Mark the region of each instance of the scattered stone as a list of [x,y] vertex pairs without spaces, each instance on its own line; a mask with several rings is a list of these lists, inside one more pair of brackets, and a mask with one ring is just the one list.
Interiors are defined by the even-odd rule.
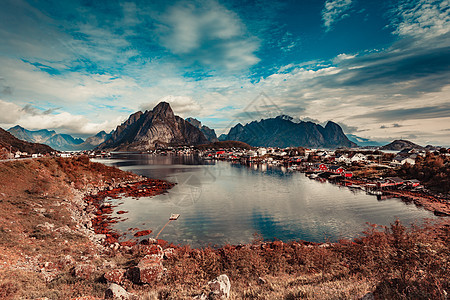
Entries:
[[104,274],[104,278],[108,281],[114,283],[119,284],[123,281],[126,270],[122,269],[116,269],[109,271]]
[[47,222],[43,223],[45,224],[40,224],[36,225],[36,227],[40,227],[48,230],[54,230],[52,229],[56,226],[54,224]]
[[74,276],[79,278],[88,279],[89,279],[92,274],[96,270],[95,266],[88,264],[78,264],[80,265],[76,265],[73,271]]
[[173,248],[168,248],[164,250],[164,254],[163,258],[165,259],[169,259],[172,258],[175,254],[175,249]]
[[160,279],[164,271],[162,264],[162,258],[156,254],[147,255],[139,262],[137,266],[129,269],[128,272],[128,277],[135,283],[151,283],[155,281]]
[[140,250],[139,252],[144,255],[155,255],[161,259],[164,257],[164,252],[161,246],[160,245],[152,244],[150,245],[140,245]]
[[74,264],[75,262],[74,258],[72,256],[68,255],[65,255],[67,256],[62,257],[59,262],[63,267]]
[[375,300],[374,294],[370,292],[368,293],[361,298],[360,300]]
[[231,284],[227,275],[223,274],[222,274],[212,281],[208,282],[209,287],[211,291],[209,295],[210,300],[211,299],[228,299],[230,294]]
[[132,299],[132,295],[129,293],[122,287],[121,286],[114,283],[111,283],[105,292],[105,299],[122,300],[127,300]]

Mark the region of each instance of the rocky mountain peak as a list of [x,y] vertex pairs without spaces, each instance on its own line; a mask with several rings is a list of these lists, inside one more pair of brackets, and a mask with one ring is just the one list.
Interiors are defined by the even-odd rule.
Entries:
[[340,147],[352,147],[357,145],[348,140],[339,125],[330,121],[325,127],[311,122],[294,122],[294,119],[288,116],[283,115],[275,118],[264,119],[260,121],[254,121],[245,125],[239,124],[229,130],[228,134],[220,136],[220,140],[232,140],[244,142],[252,146],[266,146],[289,147],[296,147],[300,146],[309,147],[327,147],[331,148]]
[[144,113],[139,112],[132,114],[127,121],[118,126],[110,138],[96,148],[99,149],[130,150],[146,150],[158,147],[181,145],[196,145],[208,143],[208,140],[199,128],[196,127],[187,121],[175,115],[169,103],[165,102],[161,102],[152,109]]
[[155,117],[157,116],[165,118],[170,117],[174,117],[174,113],[169,103],[165,102],[160,102],[158,105],[153,108],[152,112]]

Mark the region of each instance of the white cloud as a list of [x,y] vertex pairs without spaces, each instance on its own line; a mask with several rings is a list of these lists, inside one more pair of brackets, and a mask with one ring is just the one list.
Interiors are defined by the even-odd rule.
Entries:
[[435,1],[437,0],[419,0],[414,2],[410,1],[403,1],[398,7],[392,11],[394,18],[393,24],[396,28],[393,33],[402,36],[418,38],[432,38],[446,34],[450,32],[450,2],[447,0]]
[[19,125],[27,129],[33,130],[46,129],[55,129],[59,132],[68,133],[89,134],[95,134],[102,130],[106,130],[114,128],[119,124],[120,120],[118,117],[104,121],[100,123],[93,123],[84,116],[76,115],[66,112],[41,111],[28,105],[24,107],[6,101],[0,100],[0,109],[2,113],[0,117],[0,123],[5,130],[16,125]]
[[30,99],[44,101],[53,101],[61,103],[75,103],[83,102],[97,98],[115,97],[123,94],[128,90],[134,89],[138,86],[133,79],[125,77],[116,77],[111,75],[101,74],[85,74],[77,72],[72,72],[65,75],[53,76],[28,63],[18,60],[0,57],[0,63],[2,66],[0,73],[4,80],[3,84],[10,87],[13,91],[11,98],[16,99]]
[[348,16],[345,12],[346,12],[351,8],[352,4],[352,0],[327,0],[322,11],[322,19],[326,28],[326,31],[331,31],[333,24],[344,18]]
[[223,68],[231,70],[244,69],[256,64],[259,60],[254,53],[258,48],[259,44],[256,38],[250,36],[246,31],[245,25],[243,24],[238,15],[224,7],[215,0],[205,1],[183,2],[169,8],[167,12],[157,18],[160,23],[156,32],[159,38],[161,45],[168,49],[173,53],[181,57],[186,60],[200,63],[213,68]]
[[192,115],[197,115],[201,112],[202,108],[194,99],[188,96],[179,96],[170,95],[160,98],[157,102],[144,104],[140,107],[144,110],[151,110],[160,102],[168,102],[175,114],[185,118]]

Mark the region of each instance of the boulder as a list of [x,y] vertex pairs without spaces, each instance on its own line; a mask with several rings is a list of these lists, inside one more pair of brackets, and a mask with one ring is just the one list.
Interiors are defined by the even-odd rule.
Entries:
[[89,279],[94,272],[96,271],[96,267],[94,265],[88,264],[79,264],[75,266],[73,271],[73,275],[78,278]]
[[128,300],[132,299],[132,295],[129,293],[122,287],[114,283],[111,283],[105,292],[105,299],[122,300]]
[[223,274],[222,274],[212,281],[208,282],[208,285],[211,291],[209,295],[210,300],[211,299],[228,299],[230,294],[231,284],[229,279],[227,275]]
[[59,261],[59,262],[63,267],[74,264],[75,263],[75,259],[71,256],[70,255],[66,255],[62,257]]
[[139,245],[139,252],[144,255],[154,255],[162,259],[164,255],[164,252],[161,246],[156,244],[153,244],[149,245]]
[[173,248],[168,248],[164,250],[164,259],[168,259],[173,257],[175,254],[175,249]]
[[104,274],[104,278],[109,282],[119,284],[123,281],[126,270],[122,269],[116,269],[108,271]]
[[162,259],[160,255],[154,254],[150,254],[152,255],[147,255],[139,262],[137,266],[129,269],[128,272],[128,277],[135,283],[151,283],[161,278],[162,274],[163,274],[164,270],[162,263]]
[[368,293],[361,298],[361,300],[375,300],[374,294],[370,292]]

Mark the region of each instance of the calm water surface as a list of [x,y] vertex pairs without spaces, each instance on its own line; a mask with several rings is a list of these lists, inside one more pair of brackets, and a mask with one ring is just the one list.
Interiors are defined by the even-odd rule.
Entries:
[[155,234],[163,227],[171,213],[181,213],[179,220],[171,222],[160,235],[161,238],[176,244],[189,244],[194,247],[211,245],[218,246],[228,243],[234,244],[251,242],[256,232],[266,239],[279,239],[285,241],[301,239],[314,242],[335,241],[341,238],[357,237],[366,227],[366,222],[388,225],[397,217],[406,224],[422,222],[424,218],[437,218],[431,213],[412,204],[408,205],[395,198],[381,201],[361,190],[353,190],[328,183],[309,179],[304,174],[297,172],[287,172],[284,168],[262,165],[244,166],[227,162],[201,161],[193,156],[161,156],[141,154],[115,154],[112,159],[98,161],[128,171],[151,178],[162,179],[177,183],[168,193],[149,198],[109,200],[115,204],[122,203],[115,209],[130,211],[123,215],[128,220],[115,224],[114,228],[124,233],[130,228],[152,229]]

